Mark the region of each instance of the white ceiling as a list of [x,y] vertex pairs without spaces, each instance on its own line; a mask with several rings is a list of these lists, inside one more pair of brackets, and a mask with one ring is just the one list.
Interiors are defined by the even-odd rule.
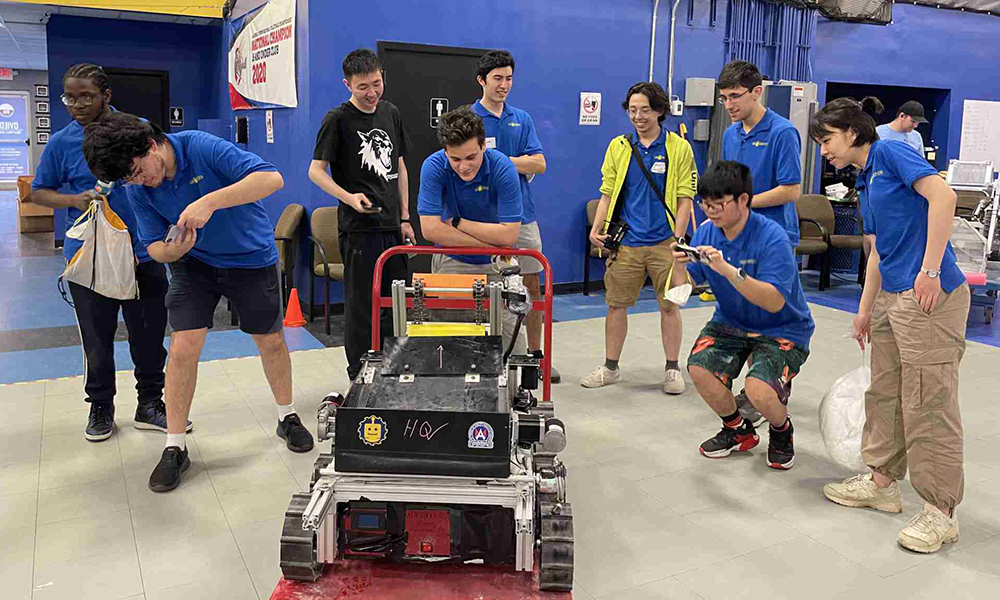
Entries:
[[24,4],[0,0],[0,19],[6,24],[6,28],[0,27],[0,66],[16,69],[28,69],[47,70],[46,24],[51,14],[58,14],[143,21],[205,25],[220,22],[216,19],[110,10],[64,7],[46,5]]

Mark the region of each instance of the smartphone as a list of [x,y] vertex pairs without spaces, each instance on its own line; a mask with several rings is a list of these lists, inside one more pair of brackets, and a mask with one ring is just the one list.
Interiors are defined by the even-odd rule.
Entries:
[[699,262],[707,262],[699,250],[695,248],[682,243],[676,243],[675,250],[686,254],[690,257],[692,261]]
[[382,212],[382,207],[380,206],[373,206],[363,209],[363,212],[367,214],[377,214]]
[[169,230],[164,239],[164,243],[171,243],[179,239],[184,234],[185,230],[184,228],[175,225],[171,225]]

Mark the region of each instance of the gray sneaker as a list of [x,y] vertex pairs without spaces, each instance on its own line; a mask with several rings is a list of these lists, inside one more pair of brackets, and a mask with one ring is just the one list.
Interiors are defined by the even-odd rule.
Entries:
[[742,418],[753,423],[755,427],[759,427],[765,419],[754,407],[746,394],[744,389],[735,397],[737,407]]

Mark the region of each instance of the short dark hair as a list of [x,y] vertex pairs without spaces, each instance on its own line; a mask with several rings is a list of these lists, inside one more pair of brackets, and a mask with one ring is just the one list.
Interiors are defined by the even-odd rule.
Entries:
[[763,84],[763,78],[758,68],[752,63],[742,60],[735,60],[725,65],[719,75],[717,82],[719,89],[732,89],[744,86],[747,90],[751,90]]
[[814,115],[810,121],[809,130],[809,136],[818,142],[823,138],[838,131],[854,130],[856,138],[852,146],[856,147],[872,143],[879,139],[873,115],[880,114],[884,109],[883,105],[877,98],[870,96],[860,101],[848,97],[836,99],[828,103]]
[[98,65],[87,63],[79,63],[71,66],[66,72],[62,80],[63,84],[70,78],[75,78],[89,80],[97,87],[102,94],[109,89],[109,79],[102,67]]
[[362,76],[377,72],[381,72],[382,67],[376,54],[372,51],[366,48],[360,48],[349,53],[345,58],[342,64],[342,67],[345,79],[349,79],[354,76]]
[[493,70],[498,68],[511,67],[512,71],[515,69],[515,62],[511,53],[505,50],[492,50],[483,55],[478,62],[477,67],[477,76],[481,77],[485,80],[488,74]]
[[747,205],[753,200],[753,187],[751,171],[747,165],[734,161],[723,160],[713,164],[699,180],[698,185],[698,195],[704,200],[719,200],[731,195],[737,202],[741,195],[746,194],[748,198]]
[[439,119],[437,137],[442,147],[459,146],[476,137],[481,147],[485,144],[486,135],[482,119],[472,111],[468,104],[443,114]]
[[158,126],[133,115],[121,112],[113,112],[109,115],[87,126],[84,131],[83,153],[92,172],[98,179],[111,182],[124,180],[132,175],[134,159],[145,156],[150,150],[152,140],[162,144],[167,138]]
[[654,82],[647,82],[643,81],[632,85],[627,92],[625,99],[622,103],[622,108],[627,111],[629,108],[629,102],[632,96],[636,94],[641,94],[646,96],[652,109],[661,113],[658,118],[658,122],[662,123],[669,109],[669,100],[667,94],[659,84]]

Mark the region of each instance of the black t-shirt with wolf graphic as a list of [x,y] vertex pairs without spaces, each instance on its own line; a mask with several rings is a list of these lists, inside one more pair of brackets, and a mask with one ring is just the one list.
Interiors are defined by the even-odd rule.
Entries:
[[348,101],[330,110],[325,116],[317,136],[313,159],[329,162],[332,179],[349,193],[363,193],[374,205],[383,208],[379,214],[363,214],[342,203],[338,212],[339,231],[350,232],[381,231],[399,230],[398,162],[400,157],[405,157],[411,145],[396,106],[386,101],[380,101],[373,114],[364,113]]

